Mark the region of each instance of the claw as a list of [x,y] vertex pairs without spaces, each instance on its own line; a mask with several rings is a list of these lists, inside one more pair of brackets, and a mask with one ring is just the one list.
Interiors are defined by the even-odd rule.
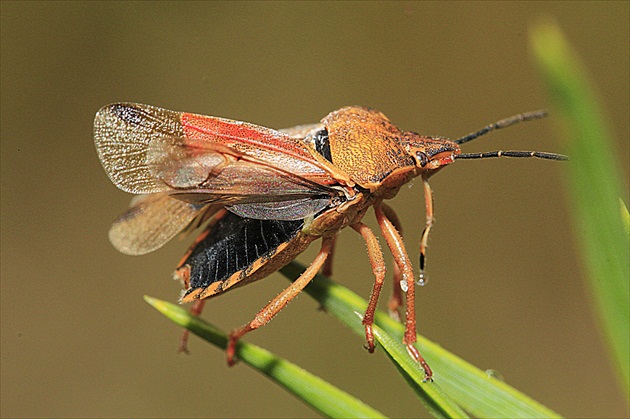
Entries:
[[374,336],[373,337],[372,326],[370,325],[365,325],[366,336],[366,340],[367,342],[365,348],[370,352],[368,353],[373,353],[375,349]]
[[406,346],[407,350],[411,357],[419,363],[423,369],[425,373],[425,377],[423,382],[433,381],[432,377],[433,375],[431,368],[428,364],[420,354],[416,347],[412,344],[407,344]]

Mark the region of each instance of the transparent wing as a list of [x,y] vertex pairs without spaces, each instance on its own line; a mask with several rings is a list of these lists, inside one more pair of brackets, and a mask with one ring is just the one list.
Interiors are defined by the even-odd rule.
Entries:
[[199,217],[203,216],[205,219],[221,207],[206,207],[181,201],[164,194],[140,195],[133,199],[128,210],[115,221],[109,232],[109,238],[116,249],[123,253],[131,255],[139,255],[148,253],[159,248],[188,226]]
[[[334,186],[352,183],[347,177],[315,152],[312,146],[302,139],[277,131],[238,121],[171,111],[152,106],[130,103],[119,103],[104,107],[97,113],[94,123],[95,145],[102,164],[113,183],[124,191],[136,194],[158,194],[154,196],[143,196],[133,201],[131,207],[112,226],[110,238],[115,247],[123,253],[142,254],[158,248],[188,226],[203,213],[205,219],[219,208],[226,207],[231,211],[244,217],[261,219],[298,220],[315,214],[330,205],[334,198],[342,193]],[[310,130],[305,128],[292,130],[294,136]]]
[[[215,186],[226,189],[226,179],[233,183],[238,191],[235,195],[259,194],[261,188],[254,188],[254,183],[250,178],[238,183],[239,171],[243,167],[242,178],[250,176],[256,171],[255,166],[260,166],[258,177],[273,175],[277,188],[270,192],[279,193],[282,185],[286,185],[285,195],[304,194],[306,189],[313,189],[312,194],[319,195],[323,189],[344,182],[345,176],[318,156],[309,145],[299,139],[277,131],[237,121],[170,111],[146,105],[122,103],[106,106],[97,113],[94,123],[95,144],[102,163],[111,180],[122,190],[138,194],[181,191],[195,189],[197,194],[206,188],[210,194]],[[263,190],[265,196],[271,196]]]

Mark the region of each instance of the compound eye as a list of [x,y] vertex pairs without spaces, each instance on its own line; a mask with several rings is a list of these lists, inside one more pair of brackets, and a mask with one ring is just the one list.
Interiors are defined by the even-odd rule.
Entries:
[[418,151],[416,153],[416,162],[421,166],[419,167],[424,167],[429,162],[429,158],[428,157],[424,152]]

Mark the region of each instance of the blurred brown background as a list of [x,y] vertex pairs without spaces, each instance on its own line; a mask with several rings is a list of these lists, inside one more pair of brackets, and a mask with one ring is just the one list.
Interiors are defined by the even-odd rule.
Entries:
[[[176,242],[144,258],[119,255],[107,241],[109,222],[124,209],[131,198],[111,185],[97,158],[91,136],[93,114],[103,105],[118,101],[134,101],[174,109],[238,119],[276,128],[317,121],[329,111],[354,103],[378,108],[403,129],[455,137],[512,114],[549,106],[528,51],[528,27],[545,15],[556,19],[588,66],[617,139],[621,168],[628,174],[629,2],[381,3],[1,3],[2,289],[1,416],[131,417],[314,417],[313,411],[244,365],[228,369],[222,352],[192,337],[190,357],[175,353],[180,330],[142,301],[143,293],[176,302],[180,289],[170,275],[189,242]],[[480,367],[499,371],[509,383],[566,416],[626,416],[627,408],[608,363],[585,290],[579,251],[574,241],[562,179],[565,165],[551,161],[501,160],[458,162],[432,179],[437,218],[428,253],[429,285],[418,290],[419,332]],[[303,295],[266,327],[246,337],[329,380],[395,418],[427,414],[379,350],[371,357],[363,348],[363,340],[320,311],[311,299]],[[279,275],[222,296],[207,305],[204,317],[228,331],[246,321],[288,283]],[[553,137],[553,115],[549,120],[520,125],[465,145],[465,151],[487,151],[502,148],[563,152],[563,146]],[[334,278],[367,298],[373,277],[362,239],[349,230],[341,235]],[[406,227],[406,239],[414,262],[424,216],[420,181],[393,200]],[[307,264],[316,252],[316,245],[299,259]]]

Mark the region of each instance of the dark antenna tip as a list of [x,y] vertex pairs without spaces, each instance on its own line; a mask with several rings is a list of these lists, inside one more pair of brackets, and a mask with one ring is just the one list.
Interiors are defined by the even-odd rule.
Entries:
[[478,137],[495,130],[508,127],[520,122],[535,120],[546,117],[549,113],[545,110],[540,110],[518,114],[508,118],[503,119],[488,125],[480,130],[466,135],[454,141],[459,145],[468,142]]

